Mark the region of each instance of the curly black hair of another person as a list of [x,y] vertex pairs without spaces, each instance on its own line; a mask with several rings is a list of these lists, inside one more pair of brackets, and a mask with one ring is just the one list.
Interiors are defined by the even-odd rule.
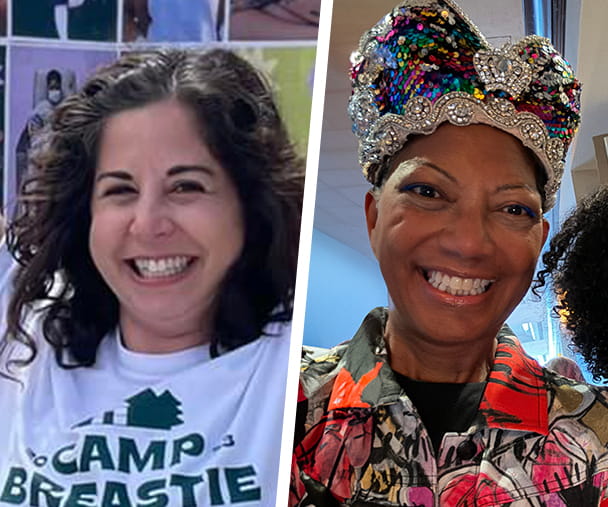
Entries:
[[560,230],[552,238],[549,249],[542,257],[544,265],[533,285],[535,291],[545,286],[548,279],[552,278],[552,285],[558,301],[553,311],[563,318],[566,329],[570,332],[573,345],[582,355],[595,379],[608,378],[608,314],[606,310],[608,303],[608,186],[603,186],[594,193],[581,200],[577,207],[565,220]]
[[[248,62],[228,50],[188,51],[174,49],[124,55],[120,60],[96,72],[76,94],[65,99],[54,113],[43,140],[31,156],[30,173],[20,192],[17,212],[7,231],[7,241],[10,251],[20,264],[8,310],[7,339],[3,341],[3,354],[12,340],[25,344],[31,353],[24,359],[11,359],[11,364],[28,365],[34,358],[38,349],[20,317],[30,308],[39,308],[44,337],[53,347],[58,363],[64,367],[93,365],[100,340],[118,323],[119,303],[95,267],[88,249],[88,238],[91,221],[90,204],[99,142],[105,120],[118,112],[172,98],[194,112],[204,142],[235,183],[242,206],[245,224],[244,251],[227,274],[220,291],[214,325],[213,350],[230,350],[257,339],[269,322],[290,320],[292,314],[304,177],[304,160],[297,155],[278,112],[269,83]],[[63,283],[57,284],[58,273]]]

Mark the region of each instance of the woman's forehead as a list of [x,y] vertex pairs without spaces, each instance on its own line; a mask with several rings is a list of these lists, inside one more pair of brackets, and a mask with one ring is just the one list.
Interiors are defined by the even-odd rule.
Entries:
[[[389,160],[387,174],[383,179],[385,183],[399,168],[399,172],[410,171],[421,165],[420,161],[429,162],[446,170],[458,172],[458,168],[464,165],[469,166],[479,166],[480,172],[480,177],[488,178],[492,171],[492,167],[507,167],[512,166],[519,169],[524,168],[534,179],[536,183],[545,183],[537,181],[537,162],[530,150],[523,145],[521,141],[508,133],[486,125],[455,126],[450,124],[443,124],[434,132],[427,135],[418,135],[410,138],[403,148]],[[419,162],[413,164],[414,159]]]

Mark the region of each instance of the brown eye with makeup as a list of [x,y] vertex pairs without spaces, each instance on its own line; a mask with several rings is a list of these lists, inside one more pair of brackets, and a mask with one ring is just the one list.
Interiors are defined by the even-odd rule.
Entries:
[[408,184],[400,188],[400,192],[404,193],[406,192],[410,192],[423,197],[431,199],[436,199],[441,196],[439,192],[433,187],[429,185],[425,184]]

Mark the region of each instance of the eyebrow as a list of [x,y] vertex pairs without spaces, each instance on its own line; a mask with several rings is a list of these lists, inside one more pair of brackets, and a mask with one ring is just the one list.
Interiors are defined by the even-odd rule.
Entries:
[[538,193],[538,191],[535,187],[531,187],[530,185],[521,183],[523,184],[508,184],[502,185],[496,188],[496,193],[498,193],[502,191],[514,190],[518,190],[522,189],[527,190],[534,193]]
[[215,176],[215,171],[211,168],[206,166],[192,165],[179,165],[170,168],[167,172],[167,176],[173,176],[181,174],[188,172],[197,172],[207,174],[211,176]]
[[[403,165],[417,163],[413,167],[410,172],[412,172],[425,166],[434,170],[454,183],[458,183],[457,182],[456,178],[447,171],[439,166],[421,157],[416,157],[405,161],[401,163],[393,170],[393,174]],[[388,178],[389,178],[393,175],[391,174]]]
[[424,162],[420,165],[425,165],[438,172],[454,183],[457,183],[457,179],[453,176],[447,171],[439,166],[429,161],[425,160],[422,161]]
[[125,171],[108,171],[98,174],[95,179],[95,182],[98,182],[104,179],[109,178],[115,178],[127,181],[132,181],[133,179],[131,174]]
[[[519,184],[508,184],[502,185],[496,188],[495,192],[498,193],[503,191],[514,190],[518,190],[523,189],[535,193],[539,192],[536,188],[524,183]],[[457,183],[457,179],[453,176],[447,171],[439,166],[425,159],[422,159],[418,167],[427,166],[432,169],[438,172],[454,183]]]
[[[210,168],[206,166],[190,165],[180,165],[169,168],[166,175],[170,177],[189,172],[195,172],[207,174],[211,176],[215,176],[215,172]],[[128,171],[105,171],[97,175],[94,182],[98,182],[106,178],[114,178],[126,181],[133,181],[133,176]]]

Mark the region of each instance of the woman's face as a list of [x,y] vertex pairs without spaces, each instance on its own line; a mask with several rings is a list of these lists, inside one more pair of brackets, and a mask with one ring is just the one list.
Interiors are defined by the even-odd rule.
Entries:
[[171,330],[175,333],[209,332],[213,316],[214,302],[227,272],[240,255],[244,240],[244,224],[241,206],[236,188],[227,172],[213,156],[203,141],[191,112],[175,100],[168,100],[117,113],[108,119],[102,132],[91,205],[90,251],[95,265],[119,301],[121,325],[136,323],[147,328]]
[[504,321],[524,295],[530,283],[537,259],[548,232],[548,223],[542,218],[541,198],[537,190],[532,158],[517,139],[497,129],[481,125],[458,127],[448,124],[442,126],[432,135],[415,138],[394,158],[392,172],[378,196],[366,196],[366,214],[371,246],[377,258],[395,308],[391,315],[392,325],[405,337],[413,335],[437,343],[450,343],[493,338]]

